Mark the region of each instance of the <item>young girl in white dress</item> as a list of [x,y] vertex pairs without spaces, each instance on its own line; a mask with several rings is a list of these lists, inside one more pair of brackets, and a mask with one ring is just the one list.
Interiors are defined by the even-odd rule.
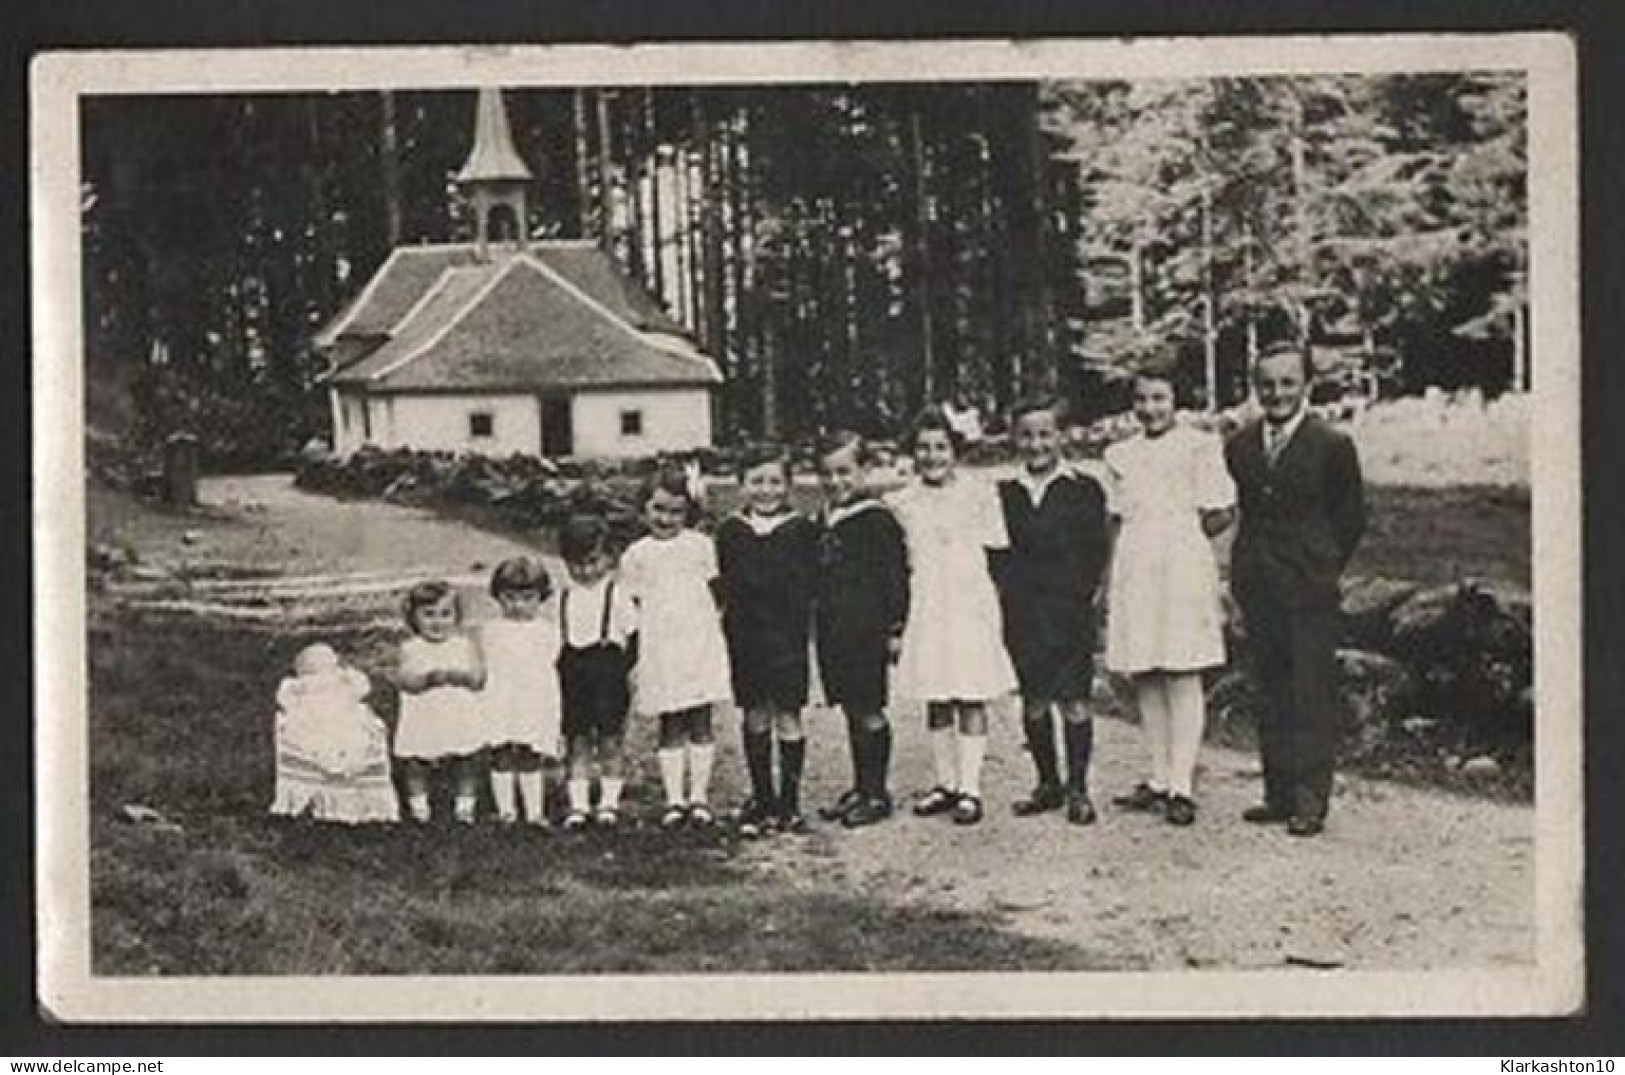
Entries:
[[301,650],[294,660],[294,675],[284,679],[278,687],[275,731],[276,785],[272,813],[284,816],[310,816],[316,820],[354,823],[398,820],[399,806],[390,773],[387,727],[364,701],[372,688],[365,674],[342,663],[332,647],[318,642]]
[[730,670],[717,593],[719,570],[713,541],[688,527],[696,508],[687,474],[666,469],[653,476],[645,492],[644,510],[649,534],[630,545],[621,562],[621,579],[637,605],[640,637],[638,659],[633,671],[634,709],[659,716],[658,758],[666,800],[661,826],[670,829],[687,824],[705,828],[716,820],[708,801],[715,749],[711,708],[731,696]]
[[911,608],[903,634],[896,676],[897,692],[926,702],[937,784],[914,805],[915,813],[924,816],[952,812],[955,823],[977,824],[984,815],[980,779],[987,741],[987,702],[1016,690],[1016,676],[1003,642],[1001,608],[989,569],[988,552],[1009,545],[1002,509],[993,486],[955,471],[956,437],[941,409],[928,408],[916,422],[911,441],[918,479],[889,499],[906,537],[911,578]]
[[489,742],[489,728],[480,711],[478,693],[484,686],[486,675],[481,652],[464,628],[458,595],[447,582],[436,580],[419,583],[406,595],[405,619],[412,634],[401,643],[394,681],[400,692],[400,710],[393,747],[405,780],[409,816],[417,822],[430,819],[429,781],[431,772],[438,764],[450,764],[455,786],[454,815],[458,823],[474,822],[479,758]]
[[1169,823],[1184,826],[1195,821],[1193,779],[1206,718],[1201,671],[1225,662],[1218,570],[1210,538],[1232,522],[1235,494],[1218,436],[1177,424],[1171,371],[1159,368],[1139,373],[1134,384],[1134,413],[1142,428],[1138,435],[1109,447],[1104,455],[1112,488],[1112,508],[1118,527],[1110,572],[1106,659],[1109,668],[1132,678],[1150,767],[1150,778],[1114,802],[1128,809],[1163,813]]
[[510,823],[519,821],[521,802],[528,821],[541,828],[550,826],[546,808],[545,766],[555,764],[559,754],[561,703],[556,665],[559,643],[558,619],[549,578],[541,564],[527,556],[504,560],[493,572],[489,590],[500,607],[501,617],[482,626],[479,644],[486,663],[488,679],[480,703],[491,726],[491,790],[499,821]]

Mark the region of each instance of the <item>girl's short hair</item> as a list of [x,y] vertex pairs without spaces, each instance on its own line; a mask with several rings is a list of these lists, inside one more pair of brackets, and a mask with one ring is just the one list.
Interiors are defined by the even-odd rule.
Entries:
[[1065,408],[1061,400],[1054,396],[1046,395],[1031,395],[1017,400],[1011,408],[1009,421],[1012,428],[1024,417],[1031,414],[1043,412],[1052,414],[1058,424],[1063,420]]
[[923,408],[916,417],[905,439],[905,449],[912,453],[916,448],[919,439],[923,433],[939,431],[946,434],[956,454],[963,450],[963,439],[959,431],[955,429],[945,410],[940,405],[932,404]]
[[576,515],[567,519],[561,529],[559,538],[560,554],[567,563],[581,563],[595,556],[608,553],[611,546],[611,532],[607,521],[597,515]]
[[866,466],[871,462],[868,442],[862,435],[850,429],[835,429],[820,434],[815,441],[815,450],[820,470],[825,459],[834,454],[852,449],[856,449],[856,458],[861,466]]
[[670,465],[662,465],[644,481],[639,503],[646,506],[656,493],[661,492],[680,497],[686,502],[691,515],[698,506],[692,491],[690,474],[682,468]]
[[490,593],[493,598],[499,598],[506,593],[534,592],[540,600],[546,600],[552,590],[551,581],[546,571],[538,561],[530,557],[519,556],[504,560],[494,569],[490,582]]
[[403,602],[404,617],[409,627],[416,631],[417,627],[416,620],[418,614],[423,608],[438,604],[450,598],[460,621],[462,610],[455,588],[448,582],[439,579],[422,581],[416,584],[408,591]]
[[748,445],[740,452],[737,462],[737,476],[742,480],[747,473],[764,465],[775,464],[780,468],[787,480],[793,476],[790,455],[783,445],[767,442],[760,442]]

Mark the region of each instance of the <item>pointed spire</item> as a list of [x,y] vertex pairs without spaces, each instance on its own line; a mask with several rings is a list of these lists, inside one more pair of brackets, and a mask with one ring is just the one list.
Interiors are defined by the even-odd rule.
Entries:
[[500,89],[485,86],[479,90],[473,143],[469,156],[456,178],[461,183],[491,180],[506,181],[529,181],[533,176],[515,149]]

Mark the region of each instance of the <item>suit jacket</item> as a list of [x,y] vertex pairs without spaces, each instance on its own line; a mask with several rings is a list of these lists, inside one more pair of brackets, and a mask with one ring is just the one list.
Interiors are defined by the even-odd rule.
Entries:
[[1252,421],[1231,437],[1225,447],[1226,463],[1237,488],[1240,521],[1231,556],[1231,586],[1242,604],[1265,602],[1289,608],[1337,608],[1339,600],[1339,578],[1359,542],[1365,523],[1364,491],[1357,453],[1351,438],[1309,414],[1272,465],[1264,454],[1262,420]]

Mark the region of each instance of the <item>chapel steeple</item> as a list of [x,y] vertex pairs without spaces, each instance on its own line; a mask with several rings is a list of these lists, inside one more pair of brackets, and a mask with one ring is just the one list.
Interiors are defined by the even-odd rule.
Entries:
[[475,119],[473,144],[467,159],[455,178],[471,205],[474,215],[476,245],[481,260],[488,258],[491,246],[507,244],[523,251],[527,245],[527,194],[533,175],[515,149],[500,89],[493,87],[479,89]]

